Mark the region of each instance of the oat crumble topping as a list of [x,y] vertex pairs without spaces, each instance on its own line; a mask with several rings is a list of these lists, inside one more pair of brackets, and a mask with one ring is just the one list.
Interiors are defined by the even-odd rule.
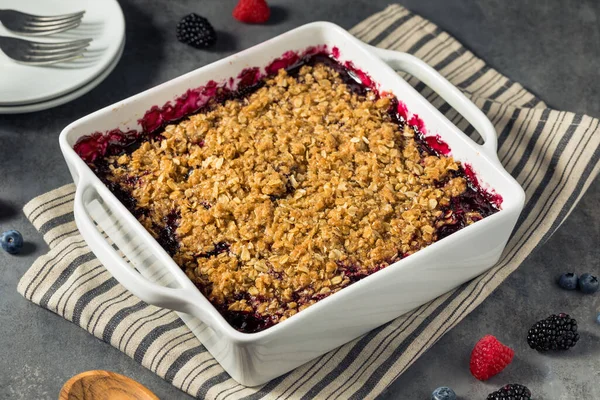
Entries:
[[[236,326],[239,330],[256,331],[282,321],[323,298],[374,272],[435,242],[444,225],[457,223],[450,206],[452,201],[467,191],[468,181],[459,172],[460,163],[449,157],[422,153],[414,130],[407,125],[400,126],[388,115],[393,99],[370,92],[363,96],[352,92],[334,69],[322,64],[302,66],[296,78],[283,70],[265,80],[265,85],[242,99],[228,100],[178,123],[166,126],[162,135],[165,139],[147,141],[131,153],[107,157],[107,180],[117,185],[134,199],[138,219],[157,239],[169,232],[178,242],[168,250],[190,278],[222,313],[247,313],[265,322],[257,328]],[[485,217],[479,210],[469,210],[464,217],[465,225]]]

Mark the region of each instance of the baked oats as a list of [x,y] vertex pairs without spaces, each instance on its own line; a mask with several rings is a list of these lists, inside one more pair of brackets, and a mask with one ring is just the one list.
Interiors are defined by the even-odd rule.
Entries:
[[427,147],[422,135],[408,124],[393,117],[396,100],[393,96],[355,90],[346,83],[347,77],[330,63],[306,63],[291,74],[282,68],[275,76],[266,77],[258,89],[239,97],[216,103],[178,123],[167,125],[158,137],[142,142],[137,149],[97,160],[93,166],[110,186],[131,199],[127,205],[149,232],[161,243],[187,275],[235,328],[244,332],[256,332],[282,321],[320,300],[459,229],[496,212],[496,206],[467,179],[461,164],[450,156],[439,154]]

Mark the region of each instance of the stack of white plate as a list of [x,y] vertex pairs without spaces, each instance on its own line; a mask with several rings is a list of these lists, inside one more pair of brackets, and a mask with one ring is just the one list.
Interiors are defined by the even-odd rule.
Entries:
[[0,36],[11,36],[33,41],[54,42],[91,38],[93,39],[84,56],[78,59],[49,66],[29,66],[15,63],[0,51],[0,114],[14,114],[38,111],[54,107],[71,101],[90,91],[106,78],[115,67],[121,57],[125,42],[125,24],[122,10],[116,0],[0,0],[0,9],[12,9],[36,15],[57,15],[86,10],[81,24],[78,28],[61,33],[48,36],[25,37],[13,34],[0,24]]

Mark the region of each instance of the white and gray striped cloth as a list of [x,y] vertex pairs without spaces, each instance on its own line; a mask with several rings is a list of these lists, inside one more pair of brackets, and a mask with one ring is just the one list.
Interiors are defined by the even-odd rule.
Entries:
[[[422,354],[485,299],[534,250],[545,242],[567,217],[599,171],[600,139],[599,121],[588,116],[553,110],[521,86],[497,72],[432,23],[397,5],[393,5],[370,17],[352,29],[354,35],[373,45],[412,53],[437,69],[476,103],[495,125],[499,136],[499,156],[508,171],[521,183],[527,194],[527,203],[500,263],[488,272],[431,302],[261,387],[246,388],[232,380],[185,325],[173,312],[145,304],[124,289],[105,269],[93,255],[78,232],[73,219],[73,185],[67,185],[32,200],[24,209],[25,214],[44,237],[50,248],[49,254],[39,258],[21,279],[17,289],[27,299],[62,316],[116,347],[175,386],[195,397],[208,399],[341,398],[374,398]],[[473,129],[444,102],[421,83],[410,79],[411,83],[464,132],[474,134]]]

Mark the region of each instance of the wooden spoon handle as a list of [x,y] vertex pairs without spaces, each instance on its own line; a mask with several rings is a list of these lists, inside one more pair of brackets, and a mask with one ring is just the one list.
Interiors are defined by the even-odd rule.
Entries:
[[119,374],[102,370],[93,370],[84,372],[73,377],[66,382],[62,388],[59,396],[59,400],[160,400],[149,389],[134,380]]

